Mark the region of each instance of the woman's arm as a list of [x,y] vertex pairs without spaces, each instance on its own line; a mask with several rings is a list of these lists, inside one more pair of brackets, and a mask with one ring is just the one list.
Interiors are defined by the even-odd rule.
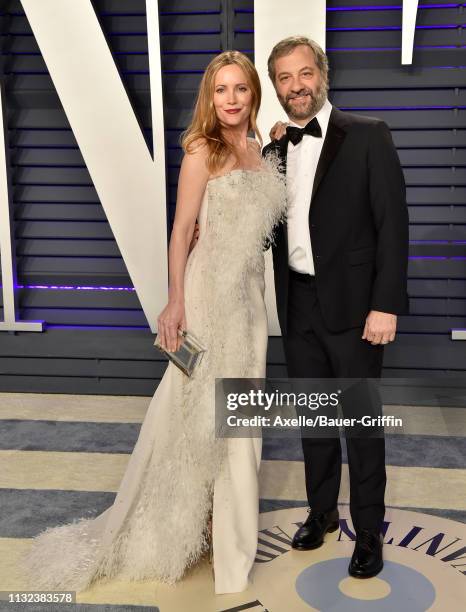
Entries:
[[206,164],[207,148],[204,144],[199,144],[192,153],[186,153],[182,161],[179,177],[175,218],[169,244],[169,297],[167,305],[158,317],[158,334],[161,345],[171,351],[178,350],[180,343],[178,332],[179,328],[185,329],[186,325],[184,301],[184,277],[187,258],[195,224],[209,176]]

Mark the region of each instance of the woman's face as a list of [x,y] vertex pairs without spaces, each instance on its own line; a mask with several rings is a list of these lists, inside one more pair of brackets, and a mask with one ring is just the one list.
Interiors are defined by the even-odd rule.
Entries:
[[230,64],[219,69],[215,77],[214,84],[214,105],[217,117],[222,125],[229,127],[236,127],[244,123],[248,124],[251,110],[252,98],[252,92],[247,80],[246,76],[242,69],[236,64]]

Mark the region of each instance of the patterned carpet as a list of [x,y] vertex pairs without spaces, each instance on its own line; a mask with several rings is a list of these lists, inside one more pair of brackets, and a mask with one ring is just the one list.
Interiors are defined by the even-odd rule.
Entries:
[[[0,508],[0,563],[1,589],[20,590],[26,588],[13,560],[28,544],[28,539],[47,527],[85,516],[96,516],[112,503],[150,399],[145,397],[85,396],[2,393],[0,397]],[[466,523],[464,488],[466,469],[466,425],[461,408],[447,408],[390,406],[390,413],[404,418],[409,435],[391,434],[387,436],[387,508],[399,508]],[[303,506],[302,517],[307,516],[301,446],[299,439],[265,438],[260,478],[261,513]],[[60,605],[60,609],[99,612],[110,610],[154,610],[154,585],[144,583],[137,588],[133,586],[102,595],[94,603],[91,598],[78,604]],[[10,604],[0,601],[0,610],[22,609],[32,612],[53,609],[36,604]],[[344,452],[344,468],[339,502],[342,508],[348,505],[348,471]],[[190,606],[192,610],[206,610],[211,608]]]

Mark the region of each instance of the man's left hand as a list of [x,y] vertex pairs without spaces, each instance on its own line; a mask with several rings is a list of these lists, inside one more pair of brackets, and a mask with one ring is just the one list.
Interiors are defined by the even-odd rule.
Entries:
[[373,310],[371,310],[367,316],[362,339],[371,342],[372,345],[385,344],[392,342],[395,338],[397,322],[397,315]]

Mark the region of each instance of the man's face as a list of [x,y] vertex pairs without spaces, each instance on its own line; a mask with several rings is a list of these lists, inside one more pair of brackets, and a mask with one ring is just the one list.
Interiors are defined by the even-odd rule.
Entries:
[[306,45],[299,45],[289,54],[275,59],[275,88],[280,102],[290,119],[303,125],[321,109],[327,97],[327,86],[318,67],[315,62],[314,52]]

